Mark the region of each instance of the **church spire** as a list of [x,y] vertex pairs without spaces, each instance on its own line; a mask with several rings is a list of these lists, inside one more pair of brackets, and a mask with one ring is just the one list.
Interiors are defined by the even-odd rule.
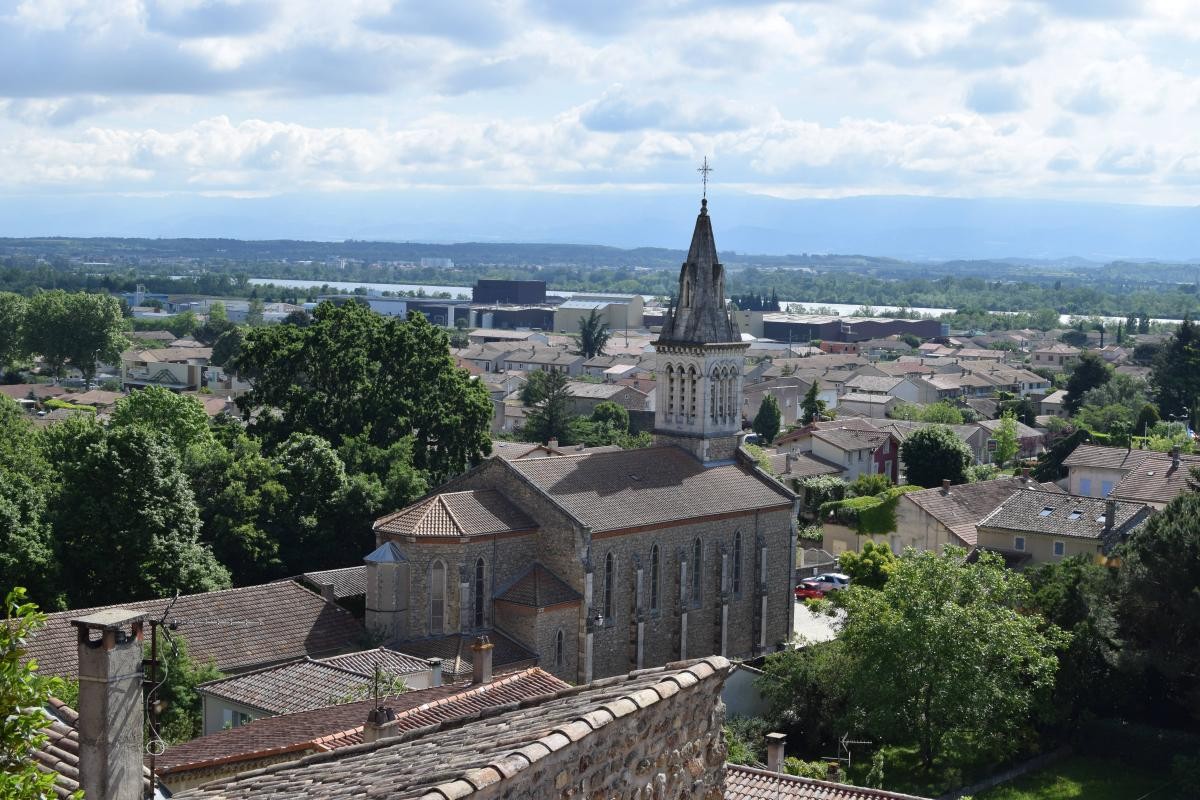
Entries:
[[723,266],[719,262],[706,197],[702,202],[686,260],[681,268],[678,293],[671,311],[664,321],[660,341],[681,344],[701,344],[741,342],[740,333],[726,306]]

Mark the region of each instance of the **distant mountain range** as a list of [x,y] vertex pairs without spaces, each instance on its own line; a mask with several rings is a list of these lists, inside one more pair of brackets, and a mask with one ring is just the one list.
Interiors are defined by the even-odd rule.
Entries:
[[[681,192],[579,193],[454,191],[294,194],[249,199],[179,195],[156,197],[96,195],[0,196],[0,236],[41,236],[218,237],[238,239],[370,240],[424,242],[525,242],[596,244],[625,248],[646,247],[687,248],[699,200]],[[1107,262],[1118,259],[1200,260],[1200,208],[1018,200],[869,196],[838,199],[791,200],[721,192],[718,186],[710,201],[719,248],[753,254],[848,253],[915,260],[998,259]]]

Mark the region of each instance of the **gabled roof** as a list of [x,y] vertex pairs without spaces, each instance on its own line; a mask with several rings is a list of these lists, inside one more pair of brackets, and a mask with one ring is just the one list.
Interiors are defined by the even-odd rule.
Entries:
[[1148,452],[1144,458],[1124,475],[1111,492],[1114,498],[1125,500],[1165,504],[1170,502],[1187,490],[1192,468],[1200,466],[1200,456],[1185,454],[1179,455],[1179,463],[1175,464],[1170,453]]
[[[330,655],[359,648],[365,631],[349,612],[290,580],[267,584],[179,597],[167,619],[178,621],[178,634],[186,639],[190,657],[198,663],[212,662],[223,672],[230,673],[303,657]],[[35,634],[26,649],[44,674],[73,677],[78,673],[77,632],[67,621],[101,609],[93,607],[49,614],[46,626]],[[160,616],[172,601],[165,599],[122,603],[118,607]]]
[[581,601],[581,595],[573,589],[569,585],[537,561],[527,567],[511,582],[496,593],[496,600],[536,608],[544,608],[563,603]]
[[[809,453],[801,453],[791,454],[779,452],[767,454],[773,471],[782,478],[801,479],[824,475],[840,475],[845,471],[844,467],[820,458]],[[789,464],[788,455],[791,459]]]
[[848,426],[843,428],[819,430],[813,432],[812,437],[825,442],[844,451],[853,451],[878,447],[892,437],[892,433],[876,430],[865,430]]
[[866,393],[876,393],[887,394],[904,381],[903,377],[882,376],[859,374],[851,378],[845,382],[846,387],[855,391],[860,391]]
[[422,538],[458,538],[491,534],[534,530],[538,527],[536,522],[496,490],[480,489],[431,495],[405,508],[381,518],[374,523],[374,530],[385,533]]
[[911,502],[938,521],[968,546],[975,546],[977,542],[977,524],[1015,492],[1031,486],[1050,491],[1061,491],[1052,483],[1042,484],[1015,477],[1006,477],[990,480],[951,486],[949,490],[934,488],[910,492],[901,496],[901,502]]
[[725,800],[927,800],[916,796],[800,777],[727,763],[724,793]]
[[1116,447],[1108,447],[1081,443],[1063,460],[1063,466],[1068,468],[1075,467],[1086,467],[1125,470],[1133,469],[1145,458],[1149,451],[1138,450]]
[[[217,732],[171,747],[157,759],[157,767],[164,776],[227,764],[273,758],[289,753],[321,752],[361,742],[363,724],[376,702],[372,699],[254,720],[241,726]],[[568,684],[536,667],[496,677],[488,684],[455,683],[386,697],[383,704],[396,712],[399,730],[408,730],[467,715],[477,715],[483,710],[567,690]]]
[[707,467],[680,448],[667,446],[539,459],[501,462],[543,493],[581,524],[591,528],[593,533],[660,524],[720,514],[743,512],[790,504],[793,496],[787,489],[739,463]]
[[548,788],[556,778],[545,772],[535,779],[539,759],[572,743],[581,755],[589,751],[592,732],[619,719],[610,709],[624,709],[624,714],[638,714],[653,706],[667,712],[659,703],[686,704],[696,693],[710,688],[728,672],[729,661],[713,656],[595,681],[590,684],[514,704],[501,713],[482,711],[470,717],[439,722],[432,728],[337,751],[308,756],[298,761],[270,766],[238,778],[218,780],[175,795],[176,799],[275,797],[338,798],[387,796],[396,800],[435,797],[468,797],[486,776],[489,796],[505,795],[505,783],[517,774]]
[[839,398],[839,405],[846,403],[860,403],[876,405],[884,405],[899,401],[894,395],[880,394],[872,394],[857,392],[848,392]]
[[[1009,531],[1098,540],[1104,539],[1106,523],[1106,500],[1102,498],[1085,497],[1038,490],[1028,489],[1015,493],[978,523],[978,528],[995,528]],[[1116,514],[1112,529],[1117,535],[1124,537],[1144,523],[1153,511],[1150,507],[1142,503],[1116,501]]]

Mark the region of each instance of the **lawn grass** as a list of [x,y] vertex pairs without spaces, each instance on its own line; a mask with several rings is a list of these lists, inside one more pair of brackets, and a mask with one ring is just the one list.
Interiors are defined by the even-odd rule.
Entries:
[[[1127,764],[1094,757],[1074,756],[1055,763],[1005,784],[975,796],[975,800],[1111,800],[1138,800],[1167,782],[1164,775]],[[1151,794],[1147,800],[1168,800],[1169,792],[1162,791]]]

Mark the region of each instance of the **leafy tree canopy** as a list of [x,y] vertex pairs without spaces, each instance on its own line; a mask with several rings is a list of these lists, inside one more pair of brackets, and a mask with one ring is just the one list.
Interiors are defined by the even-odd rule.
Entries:
[[598,355],[603,355],[605,347],[611,334],[603,317],[598,314],[596,310],[592,309],[587,317],[580,320],[580,353],[586,358],[592,358]]
[[755,433],[759,435],[764,445],[770,445],[778,435],[781,427],[782,414],[778,401],[772,393],[765,393],[762,402],[753,422],[752,427]]
[[1071,373],[1066,386],[1067,395],[1064,401],[1064,409],[1073,415],[1084,402],[1083,398],[1088,392],[1106,384],[1112,377],[1112,368],[1097,354],[1090,352],[1082,353]]
[[901,457],[904,462],[908,483],[930,488],[942,485],[943,479],[949,479],[952,484],[964,483],[967,479],[967,469],[975,461],[970,448],[946,426],[934,425],[914,432],[901,444]]
[[211,437],[208,419],[203,407],[194,397],[175,393],[162,387],[151,386],[134,392],[118,401],[114,406],[111,417],[111,424],[116,427],[140,425],[150,431],[164,433],[181,457],[190,446],[207,442]]

